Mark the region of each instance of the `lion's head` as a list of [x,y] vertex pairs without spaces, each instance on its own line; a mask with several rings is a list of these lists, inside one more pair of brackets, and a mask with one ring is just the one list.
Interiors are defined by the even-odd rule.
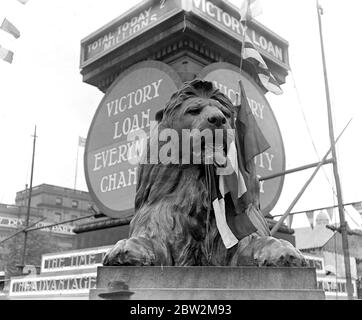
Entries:
[[[180,90],[174,93],[164,109],[157,113],[156,118],[159,122],[159,132],[166,131],[170,129],[176,131],[179,138],[179,159],[182,164],[187,164],[184,159],[189,159],[184,156],[188,153],[193,154],[190,158],[190,163],[198,164],[203,163],[208,160],[213,159],[214,164],[219,165],[225,164],[225,157],[228,146],[232,138],[234,123],[234,108],[231,102],[226,96],[213,86],[214,85],[210,82],[197,79],[190,82],[186,82]],[[196,152],[199,157],[195,157]]]
[[218,128],[227,125],[227,119],[230,120],[233,113],[234,108],[231,102],[226,96],[213,86],[211,82],[196,79],[185,83],[181,89],[173,94],[170,100],[165,107],[165,108],[157,113],[156,118],[158,120],[166,127],[171,127],[175,129],[192,129],[197,128],[201,130],[207,128]]

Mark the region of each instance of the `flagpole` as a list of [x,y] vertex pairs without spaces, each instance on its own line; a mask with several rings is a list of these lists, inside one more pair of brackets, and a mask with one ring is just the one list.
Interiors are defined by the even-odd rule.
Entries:
[[[35,126],[33,138],[33,150],[32,159],[31,172],[30,185],[28,203],[27,209],[27,213],[25,225],[25,228],[29,227],[30,211],[31,204],[32,190],[33,179],[34,163],[35,156],[36,138],[37,138],[36,131],[37,127]],[[24,240],[22,257],[21,264],[22,271],[25,265],[26,259],[26,253],[27,241],[28,231],[25,229],[24,232]]]
[[316,1],[319,29],[321,49],[322,58],[324,74],[325,87],[325,91],[327,103],[328,118],[329,132],[332,156],[333,160],[333,171],[334,175],[337,194],[339,216],[340,218],[340,224],[342,239],[342,244],[344,256],[344,260],[346,277],[347,291],[349,300],[353,300],[353,288],[351,278],[351,274],[350,259],[348,241],[347,231],[343,208],[342,192],[338,168],[337,158],[334,135],[333,120],[330,97],[326,63],[324,46],[322,24],[321,16],[323,15],[323,9],[319,4],[318,0]]
[[[240,24],[242,28],[242,37],[241,50],[240,67],[240,73],[242,73],[243,59],[245,47],[246,33],[248,27],[247,26],[247,22],[249,11],[250,4],[250,0],[246,0],[247,2],[247,9],[246,13],[245,20],[242,20],[243,17],[240,17]],[[245,24],[243,23],[244,21],[245,23]]]
[[75,174],[74,189],[75,190],[76,190],[77,174],[78,169],[78,165],[79,149],[79,140],[78,142],[77,152],[76,161]]
[[[247,26],[247,18],[249,10],[250,2],[250,0],[246,0],[247,2],[247,10],[246,15],[244,21],[242,16],[240,16],[240,22],[239,20],[242,29],[242,33],[240,57],[240,64],[239,68],[240,72],[240,76],[242,73],[243,60],[245,45],[246,34]],[[239,108],[243,107],[241,105],[241,101],[243,93],[243,85],[241,79],[238,81],[240,93],[239,92],[239,98],[237,93],[236,95],[236,105],[240,104]],[[240,150],[241,147],[239,142],[238,139],[235,139],[236,145],[236,147]],[[240,178],[240,170],[238,170],[237,174],[238,182]],[[237,166],[237,159],[235,159],[236,163]],[[245,26],[243,23],[245,20]]]
[[240,67],[240,73],[242,73],[243,60],[245,45],[246,33],[247,27],[247,23],[245,20],[245,24],[244,26],[241,20],[240,23],[241,24],[243,29],[242,38],[241,50]]

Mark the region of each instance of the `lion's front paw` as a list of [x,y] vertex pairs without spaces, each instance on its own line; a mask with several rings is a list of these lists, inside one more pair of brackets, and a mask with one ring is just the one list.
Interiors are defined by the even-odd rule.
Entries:
[[128,239],[124,239],[117,242],[114,247],[109,250],[105,256],[103,260],[103,266],[117,266],[121,265],[140,266],[148,266],[153,265],[155,260],[155,256],[148,240],[143,238],[132,238]]
[[253,257],[259,266],[292,266],[301,267],[307,265],[305,259],[299,250],[295,248],[292,244],[287,241],[270,237],[259,237],[253,244]]

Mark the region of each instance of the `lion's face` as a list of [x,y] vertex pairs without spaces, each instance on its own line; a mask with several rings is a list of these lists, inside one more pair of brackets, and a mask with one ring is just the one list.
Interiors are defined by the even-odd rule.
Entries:
[[180,129],[197,129],[201,131],[205,129],[209,129],[213,131],[216,129],[231,129],[230,121],[232,116],[232,112],[216,100],[196,97],[188,99],[182,103],[181,108],[178,109],[173,120],[173,128],[177,130]]
[[191,97],[183,102],[179,108],[173,113],[171,123],[169,123],[172,128],[179,132],[190,132],[190,143],[193,155],[201,156],[201,163],[213,163],[218,166],[225,166],[226,152],[230,142],[231,121],[233,115],[231,110],[223,105],[217,100],[199,97]]

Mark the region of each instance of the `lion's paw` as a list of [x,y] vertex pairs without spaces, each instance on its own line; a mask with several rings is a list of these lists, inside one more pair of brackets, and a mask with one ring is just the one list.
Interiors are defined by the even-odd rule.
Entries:
[[307,264],[305,259],[301,252],[297,249],[289,242],[281,239],[277,239],[272,237],[259,237],[253,244],[253,257],[255,262],[260,266],[292,266],[299,267],[306,266]]
[[122,265],[135,266],[148,266],[153,265],[155,260],[155,256],[150,245],[148,240],[143,238],[132,238],[128,239],[124,239],[117,242],[114,247],[109,250],[105,256],[103,260],[103,266],[118,266]]

